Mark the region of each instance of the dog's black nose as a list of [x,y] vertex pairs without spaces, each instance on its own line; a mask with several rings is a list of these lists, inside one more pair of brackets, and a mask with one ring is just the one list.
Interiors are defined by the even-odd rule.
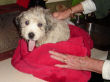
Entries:
[[35,35],[34,34],[33,32],[30,32],[28,35],[29,38],[32,39],[33,39]]

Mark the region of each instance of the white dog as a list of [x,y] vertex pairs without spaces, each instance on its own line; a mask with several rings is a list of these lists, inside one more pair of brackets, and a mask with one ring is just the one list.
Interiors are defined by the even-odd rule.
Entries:
[[44,9],[40,7],[34,7],[36,8],[31,8],[28,10],[23,12],[17,17],[16,18],[16,24],[20,26],[18,27],[21,27],[21,36],[25,39],[29,41],[29,50],[31,51],[36,43],[36,46],[39,46],[46,43],[55,43],[60,41],[64,41],[68,40],[70,36],[70,32],[67,22],[63,20],[59,20],[54,18],[51,13],[48,13],[50,12],[46,9]]

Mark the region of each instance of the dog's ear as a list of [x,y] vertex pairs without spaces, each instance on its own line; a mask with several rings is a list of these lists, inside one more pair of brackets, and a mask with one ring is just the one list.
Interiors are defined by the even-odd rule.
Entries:
[[17,16],[14,21],[15,21],[15,25],[18,27],[20,27],[20,18],[21,17]]
[[16,17],[15,18],[14,20],[16,27],[19,27],[19,29],[21,25],[20,24],[21,18],[23,17],[23,13],[22,13]]
[[44,13],[45,13],[46,25],[45,30],[46,32],[52,29],[53,22],[52,21],[52,16],[49,9],[45,9]]
[[17,17],[16,16],[14,20],[16,27],[20,27],[20,20],[18,16]]
[[21,26],[20,22],[23,15],[23,14],[18,15],[20,16],[15,17],[13,21],[19,34],[20,35],[21,35],[21,31],[20,30]]

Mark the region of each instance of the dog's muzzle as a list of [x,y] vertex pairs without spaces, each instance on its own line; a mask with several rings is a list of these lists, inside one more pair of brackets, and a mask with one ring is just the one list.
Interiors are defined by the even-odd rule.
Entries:
[[34,49],[35,45],[35,41],[33,40],[35,35],[33,32],[29,32],[28,35],[29,40],[28,41],[28,50],[31,51]]
[[29,39],[33,39],[35,35],[33,32],[30,32],[28,35]]

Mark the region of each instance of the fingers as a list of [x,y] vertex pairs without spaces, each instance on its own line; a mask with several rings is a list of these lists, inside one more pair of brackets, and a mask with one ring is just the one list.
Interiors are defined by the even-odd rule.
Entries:
[[58,13],[56,12],[54,12],[53,15],[56,19],[58,17]]
[[64,62],[64,59],[53,55],[51,55],[51,58],[55,59],[59,61]]
[[64,65],[58,64],[54,65],[57,67],[64,68],[74,69],[79,70],[85,70],[88,64],[86,63],[88,62],[87,59],[88,61],[87,57],[83,57],[75,56],[67,54],[68,55],[62,54],[54,51],[49,51],[49,53],[53,55],[51,55],[52,58],[62,62],[66,64],[65,65],[63,64]]
[[63,68],[75,69],[79,69],[80,67],[79,57],[71,55],[66,55],[53,51],[49,51],[50,54],[52,54],[51,57],[52,58],[62,62],[66,64],[65,65],[63,64],[57,64],[54,66],[58,67]]
[[53,17],[58,18],[56,19],[62,20],[67,18],[67,16],[65,12],[54,12],[53,15]]
[[53,14],[53,18],[54,17],[58,19],[62,19],[61,18],[60,12],[54,12]]
[[68,65],[66,65],[57,64],[54,66],[58,67],[63,68],[68,68]]
[[67,58],[67,56],[63,54],[53,51],[49,51],[50,54],[53,54],[51,56],[52,58],[62,62],[67,62],[65,61]]
[[49,51],[49,53],[55,56],[63,58],[66,58],[67,56],[61,53],[60,53],[53,51]]

